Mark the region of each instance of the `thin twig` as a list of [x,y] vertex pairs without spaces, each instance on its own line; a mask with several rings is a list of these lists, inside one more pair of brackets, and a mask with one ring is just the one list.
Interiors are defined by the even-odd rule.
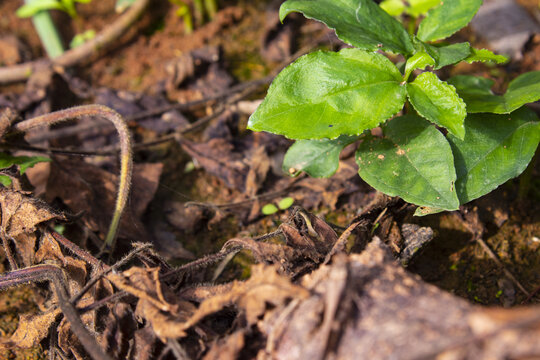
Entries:
[[121,16],[113,23],[98,34],[91,40],[51,60],[46,59],[42,59],[12,66],[0,68],[0,84],[4,84],[26,80],[34,73],[40,69],[54,67],[71,67],[87,61],[97,52],[108,47],[130,28],[136,20],[140,17],[144,10],[150,2],[150,0],[136,0],[126,13]]
[[133,250],[112,266],[107,266],[104,268],[97,274],[92,277],[79,292],[70,299],[70,302],[74,305],[78,304],[77,303],[87,291],[103,277],[112,271],[115,271],[130,261],[139,253],[152,247],[152,244],[148,243],[140,246]]

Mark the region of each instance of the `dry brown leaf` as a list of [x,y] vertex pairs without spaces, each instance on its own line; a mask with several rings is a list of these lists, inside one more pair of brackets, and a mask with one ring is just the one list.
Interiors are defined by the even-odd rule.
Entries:
[[137,322],[130,306],[123,303],[113,304],[111,309],[103,317],[100,321],[104,322],[105,330],[99,335],[98,340],[100,344],[106,351],[111,356],[116,359],[126,359],[131,346],[130,341],[137,330]]
[[35,231],[38,224],[53,219],[63,221],[67,220],[64,215],[54,210],[41,200],[34,198],[22,192],[10,190],[4,187],[0,187],[0,206],[2,210],[2,214],[1,225],[7,235],[16,238],[18,235],[31,233]]
[[319,359],[328,358],[351,359],[387,359],[398,354],[406,354],[407,358],[414,358],[441,346],[451,343],[452,339],[470,336],[471,331],[463,319],[473,307],[462,299],[457,298],[434,287],[407,273],[397,264],[384,244],[376,237],[361,255],[335,256],[332,265],[322,267],[302,279],[303,286],[312,290],[312,296],[305,300],[298,301],[296,305],[286,311],[275,312],[261,328],[270,340],[263,354],[271,354],[272,359]]
[[182,148],[194,159],[209,173],[223,180],[228,187],[242,191],[245,189],[245,181],[248,171],[248,167],[244,162],[244,154],[234,151],[234,147],[229,141],[219,138],[214,138],[205,143],[195,143],[182,138],[181,144]]
[[[52,163],[50,176],[48,180],[46,196],[49,201],[59,197],[74,213],[85,212],[83,219],[91,230],[107,233],[116,198],[117,186],[117,175],[82,161],[65,160],[60,163]],[[135,164],[134,169],[131,197],[121,221],[119,236],[136,241],[146,241],[148,237],[145,233],[145,228],[140,219],[148,204],[152,199],[158,186],[163,164]]]
[[147,269],[134,267],[121,274],[111,274],[107,275],[107,279],[111,281],[115,286],[136,296],[139,297],[135,314],[139,317],[144,319],[150,323],[156,335],[164,341],[168,338],[177,338],[185,335],[185,329],[184,322],[194,310],[194,306],[190,303],[177,299],[167,286],[161,283],[159,279],[159,268],[155,268]]
[[274,267],[259,265],[255,265],[252,269],[252,274],[249,280],[244,282],[234,281],[230,290],[209,298],[202,302],[199,307],[193,315],[185,324],[186,329],[194,325],[206,316],[221,310],[226,306],[235,305],[239,308],[242,309],[249,324],[255,324],[259,317],[264,314],[268,304],[275,306],[281,306],[287,299],[300,298],[305,298],[309,295],[309,291],[302,287],[291,283],[289,279],[278,274]]
[[206,360],[236,359],[240,356],[238,355],[245,345],[245,331],[241,330],[235,332],[228,336],[224,339],[220,339],[214,343],[203,359]]
[[14,333],[8,340],[0,339],[0,347],[9,347],[30,348],[35,346],[49,334],[49,329],[61,312],[59,308],[40,314],[24,314],[20,316],[19,324],[16,331]]

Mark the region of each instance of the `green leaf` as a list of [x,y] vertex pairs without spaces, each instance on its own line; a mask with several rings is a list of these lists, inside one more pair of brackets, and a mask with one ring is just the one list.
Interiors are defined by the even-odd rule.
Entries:
[[466,106],[462,99],[458,96],[454,87],[442,81],[433,73],[425,72],[420,75],[412,82],[407,85],[408,96],[411,103],[417,112],[422,116],[436,124],[445,128],[458,137],[463,138],[465,132],[463,123],[466,116]]
[[282,199],[281,199],[278,204],[279,209],[281,210],[285,210],[289,208],[293,205],[294,201],[295,200],[291,197],[287,197]]
[[31,17],[42,11],[53,10],[65,10],[61,3],[56,0],[41,0],[39,1],[34,1],[26,4],[17,9],[16,14],[18,17],[23,18]]
[[383,138],[372,138],[361,143],[356,154],[356,160],[359,166],[359,174],[366,182],[378,190],[391,196],[399,196],[408,202],[423,206],[454,210],[458,208],[459,202],[454,187],[456,176],[454,168],[454,162],[450,145],[441,132],[420,117],[413,115],[408,115],[392,119],[385,128]]
[[467,105],[467,113],[474,113],[488,112],[500,114],[507,114],[519,108],[525,104],[540,100],[540,71],[536,71],[523,74],[511,81],[506,92],[503,96],[494,95],[490,90],[494,83],[493,81],[488,79],[466,75],[461,75],[450,78],[448,82],[454,86]]
[[479,49],[471,48],[471,54],[466,58],[464,60],[469,63],[478,62],[493,62],[497,64],[505,64],[510,60],[506,56],[500,55],[495,54],[489,50],[485,49]]
[[466,130],[466,137],[462,140],[451,135],[447,136],[454,154],[457,177],[456,188],[461,204],[466,203],[488,193],[508,180],[517,176],[524,171],[537,149],[540,139],[540,123],[535,113],[526,107],[522,107],[509,115],[483,114],[473,114],[468,116],[465,122]]
[[[23,174],[28,168],[32,167],[38,163],[43,162],[49,162],[50,160],[49,158],[37,156],[33,157],[23,156],[12,156],[6,153],[0,152],[0,169],[7,168],[13,165],[20,165],[20,173]],[[0,183],[5,186],[9,186],[11,183],[11,179],[7,176],[2,175],[0,178]]]
[[281,5],[280,16],[281,21],[291,12],[301,12],[308,18],[320,21],[336,31],[337,36],[343,41],[358,48],[372,51],[380,49],[391,52],[409,55],[415,51],[410,36],[400,23],[371,0],[288,0]]
[[267,204],[262,207],[261,212],[265,215],[271,215],[276,213],[280,210],[273,204]]
[[0,169],[6,168],[15,165],[20,165],[21,174],[23,174],[28,168],[32,167],[38,163],[43,162],[50,162],[50,158],[38,156],[33,157],[23,156],[12,156],[8,154],[4,153],[0,153]]
[[439,213],[445,211],[444,209],[431,207],[421,206],[422,207],[418,207],[415,211],[414,216],[424,216]]
[[466,59],[471,53],[471,48],[469,43],[465,42],[463,43],[459,43],[448,45],[436,46],[424,43],[425,50],[436,62],[434,70],[440,69],[446,66],[455,64],[461,61]]
[[395,17],[400,15],[405,11],[406,7],[403,1],[401,0],[383,0],[379,5],[382,9],[390,15]]
[[296,176],[303,171],[313,177],[330,177],[337,171],[339,163],[339,156],[344,147],[356,141],[358,137],[354,136],[347,136],[345,135],[333,140],[324,139],[322,140],[298,140],[291,146],[284,157],[283,166],[283,171],[292,176]]
[[344,49],[339,52],[316,52],[303,56],[282,71],[273,82],[265,99],[249,119],[248,128],[257,131],[266,131],[283,135],[295,139],[318,139],[325,138],[334,139],[343,134],[350,135],[359,135],[364,131],[375,127],[401,110],[406,98],[406,87],[401,85],[402,77],[398,69],[384,55],[353,49]]
[[434,7],[440,4],[440,0],[410,0],[406,2],[403,0],[385,0],[380,3],[380,7],[392,16],[399,16],[405,12],[410,15],[416,18],[424,14],[429,10]]
[[441,5],[429,11],[425,19],[420,23],[417,36],[421,41],[434,41],[446,38],[453,34],[468,24],[472,19],[482,4],[482,0],[441,0]]
[[407,8],[406,12],[410,15],[414,17],[418,17],[426,13],[431,9],[436,6],[439,5],[441,0],[410,0],[407,2],[411,5]]
[[432,66],[435,65],[435,61],[428,53],[421,51],[416,53],[408,59],[406,63],[404,79],[407,80],[413,70],[418,69],[424,69],[428,66]]

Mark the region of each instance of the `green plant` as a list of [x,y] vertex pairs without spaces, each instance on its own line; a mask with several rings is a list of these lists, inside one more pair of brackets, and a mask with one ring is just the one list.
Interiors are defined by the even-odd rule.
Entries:
[[[21,175],[24,174],[27,169],[32,167],[38,163],[43,162],[48,162],[51,160],[49,158],[40,156],[35,156],[31,157],[25,156],[13,156],[4,152],[0,152],[0,169],[4,169],[8,168],[13,165],[19,165]],[[0,184],[7,186],[11,185],[11,180],[8,176],[4,175],[0,175]]]
[[23,18],[31,17],[35,28],[49,58],[53,59],[63,54],[64,50],[61,38],[48,12],[50,10],[57,10],[65,12],[71,17],[77,19],[78,15],[75,7],[75,3],[88,3],[92,0],[25,0],[25,4],[16,11],[16,16]]
[[57,10],[62,11],[66,13],[73,18],[77,18],[78,16],[75,6],[76,3],[88,3],[92,0],[26,0],[24,5],[19,8],[16,13],[18,16],[22,18],[35,16],[39,12],[51,10]]
[[294,201],[294,199],[290,197],[287,197],[280,200],[277,206],[271,203],[267,204],[262,207],[261,212],[265,215],[271,215],[278,212],[280,210],[285,210],[289,208],[293,205]]
[[206,19],[212,20],[217,12],[218,7],[216,0],[193,0],[193,12],[190,7],[185,1],[179,0],[169,0],[169,2],[177,6],[176,15],[183,19],[186,33],[192,33],[194,28],[194,22],[193,18],[195,18],[195,24],[202,25]]
[[[280,7],[281,21],[291,12],[301,12],[308,18],[321,21],[334,30],[340,39],[354,47],[335,52],[318,51],[301,57],[282,71],[273,82],[265,99],[249,120],[248,127],[253,130],[273,132],[298,141],[287,151],[283,166],[285,171],[293,176],[302,171],[317,177],[330,177],[337,169],[340,151],[347,145],[361,140],[355,155],[361,177],[376,189],[420,206],[417,215],[457,209],[461,205],[486,194],[501,184],[523,172],[535,152],[540,140],[540,125],[536,114],[523,105],[540,99],[540,71],[523,74],[511,81],[505,94],[500,96],[491,92],[492,80],[471,76],[457,76],[443,82],[434,72],[424,71],[428,66],[435,70],[464,61],[504,63],[507,59],[484,49],[475,49],[466,42],[448,45],[436,42],[448,37],[469,23],[481,4],[482,0],[446,0],[430,10],[420,23],[415,34],[411,34],[396,20],[371,0],[287,0]],[[402,54],[407,62],[399,68],[380,52]],[[374,136],[369,130],[381,126],[383,137]]]

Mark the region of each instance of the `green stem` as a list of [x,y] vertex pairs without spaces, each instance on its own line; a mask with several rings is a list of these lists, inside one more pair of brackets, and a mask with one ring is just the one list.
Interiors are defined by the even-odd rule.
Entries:
[[201,26],[204,22],[205,13],[204,8],[202,1],[203,0],[193,0],[194,12],[195,19],[198,26]]
[[205,0],[205,4],[206,10],[208,14],[209,19],[213,19],[217,12],[218,8],[217,1],[215,0]]
[[527,167],[520,177],[519,180],[518,201],[523,201],[528,198],[528,194],[531,188],[531,184],[532,174],[540,151],[540,147],[535,153],[535,154]]
[[[60,36],[53,22],[49,12],[45,11],[41,11],[32,16],[32,20],[34,27],[49,58],[53,59],[63,54],[64,50]],[[38,0],[25,0],[25,3],[30,3],[34,1],[40,1]]]
[[112,122],[118,132],[120,145],[120,161],[121,165],[119,179],[120,177],[115,207],[112,220],[105,241],[105,245],[113,250],[117,236],[120,220],[129,196],[133,164],[131,146],[131,141],[127,125],[123,118],[115,111],[103,105],[85,105],[71,108],[47,114],[23,121],[14,126],[15,130],[22,131],[27,131],[33,128],[49,125],[84,116],[91,116],[103,118]]
[[410,35],[414,35],[415,33],[416,26],[416,22],[417,18],[411,15],[408,24],[408,32]]

